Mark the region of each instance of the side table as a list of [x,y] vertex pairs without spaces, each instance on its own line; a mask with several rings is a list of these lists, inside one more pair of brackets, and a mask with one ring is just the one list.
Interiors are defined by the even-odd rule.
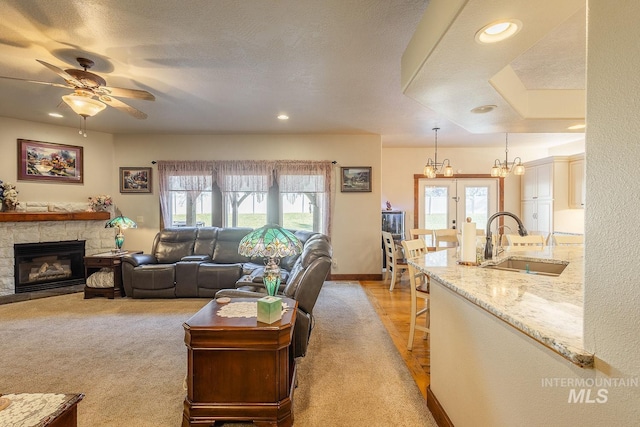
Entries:
[[[184,323],[186,345],[188,350],[187,377],[187,395],[184,402],[182,427],[207,426],[222,420],[239,421],[252,421],[255,426],[289,427],[293,425],[293,395],[296,375],[295,362],[290,344],[292,339],[296,315],[297,300],[282,298],[289,308],[282,314],[282,319],[271,324],[258,322],[256,317],[222,317],[217,312],[225,305],[213,300]],[[257,302],[254,298],[232,298],[230,304],[238,302]]]
[[[84,257],[85,279],[84,298],[86,299],[98,296],[103,296],[112,299],[117,296],[120,297],[126,296],[122,284],[122,271],[121,267],[122,257],[126,255],[143,253],[143,251],[130,251],[116,252],[111,252],[101,253]],[[112,268],[114,275],[114,286],[105,288],[94,288],[86,285],[86,281],[91,274],[98,271],[103,268]]]

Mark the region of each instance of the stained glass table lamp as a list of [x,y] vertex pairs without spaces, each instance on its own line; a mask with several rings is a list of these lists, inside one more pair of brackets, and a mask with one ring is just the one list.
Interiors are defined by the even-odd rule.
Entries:
[[279,287],[281,280],[280,269],[279,264],[282,257],[298,254],[302,252],[302,243],[289,231],[276,224],[268,224],[253,231],[243,238],[239,245],[238,254],[249,257],[266,257],[263,281],[269,295],[275,295]]
[[137,228],[137,224],[129,218],[122,215],[120,215],[108,221],[105,225],[105,228],[117,228],[117,233],[115,237],[116,251],[118,252],[122,252],[122,248],[124,241],[124,235],[122,230],[129,228]]

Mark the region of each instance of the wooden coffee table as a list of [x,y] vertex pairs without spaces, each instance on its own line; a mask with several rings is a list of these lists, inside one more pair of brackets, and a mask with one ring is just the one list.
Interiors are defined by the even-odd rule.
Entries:
[[[213,300],[183,324],[188,352],[187,395],[185,399],[182,426],[208,426],[217,421],[250,421],[259,426],[283,426],[288,427],[293,425],[293,394],[296,374],[295,361],[290,346],[292,340],[296,314],[297,301],[283,297],[283,302],[292,308],[284,312],[282,319],[271,324],[259,323],[256,317],[246,318],[242,317],[226,318],[216,314],[223,305]],[[255,302],[256,299],[232,298],[231,302]]]

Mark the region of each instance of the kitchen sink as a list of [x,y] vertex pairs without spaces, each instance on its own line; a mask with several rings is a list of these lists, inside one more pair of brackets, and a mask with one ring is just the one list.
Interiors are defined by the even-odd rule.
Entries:
[[536,274],[550,276],[559,276],[564,270],[568,264],[568,262],[559,260],[550,260],[546,261],[522,259],[523,258],[508,258],[496,264],[483,266],[483,268],[494,269],[506,271],[510,271],[528,274]]

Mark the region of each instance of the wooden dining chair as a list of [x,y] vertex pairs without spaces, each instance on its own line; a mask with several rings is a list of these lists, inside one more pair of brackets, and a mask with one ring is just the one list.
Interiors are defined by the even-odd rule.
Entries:
[[553,244],[557,246],[569,246],[582,245],[584,242],[584,235],[563,235],[553,234],[552,237]]
[[540,235],[532,235],[522,236],[515,234],[507,234],[506,236],[508,244],[511,246],[534,246],[541,247],[545,245],[545,240],[544,236]]
[[435,238],[432,229],[421,229],[417,228],[415,229],[410,229],[410,239],[416,239],[420,238],[423,239],[428,250],[435,250]]
[[[425,340],[430,332],[430,321],[429,304],[430,300],[429,287],[429,277],[425,274],[408,263],[408,268],[410,281],[411,299],[411,310],[410,327],[408,343],[408,350],[412,350],[415,332],[417,330],[423,331]],[[423,239],[404,240],[402,244],[406,258],[409,259],[423,256],[427,251]],[[424,326],[418,324],[418,318],[424,316]],[[418,299],[424,300],[424,304],[419,310],[418,308]]]
[[386,281],[390,274],[391,280],[389,291],[393,291],[397,277],[401,277],[402,273],[408,269],[408,267],[405,259],[399,255],[391,233],[382,231],[382,238],[384,243],[386,262],[386,268],[384,277],[384,281]]
[[[435,244],[436,250],[439,250],[452,247],[457,247],[458,243],[457,229],[435,229],[434,232],[435,240]],[[441,245],[444,244],[444,246]]]

